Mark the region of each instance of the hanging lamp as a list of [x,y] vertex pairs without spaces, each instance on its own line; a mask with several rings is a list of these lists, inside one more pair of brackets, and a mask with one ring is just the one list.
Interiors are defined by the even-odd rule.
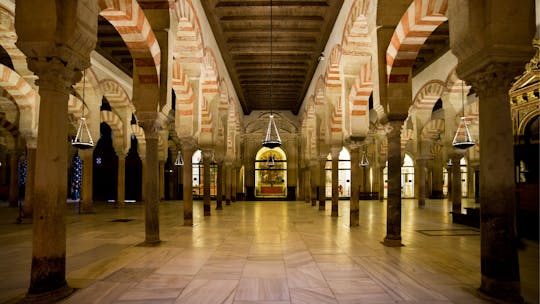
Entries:
[[273,21],[272,6],[272,0],[270,2],[270,113],[268,126],[265,138],[262,142],[262,146],[272,149],[281,146],[281,139],[277,127],[275,123],[274,116],[272,110],[272,105],[273,77],[272,73],[273,59],[273,44],[272,39],[273,34],[272,25]]
[[183,158],[180,149],[177,153],[177,156],[175,162],[175,166],[183,166],[184,164]]
[[460,122],[455,135],[452,142],[453,146],[460,149],[466,149],[475,145],[475,143],[472,139],[467,124],[466,116],[464,114],[465,109],[464,106],[464,82],[462,82],[462,109],[463,113],[461,119],[460,117]]
[[84,116],[85,102],[85,75],[86,71],[84,69],[83,74],[83,83],[82,102],[83,104],[81,117],[79,126],[77,131],[76,136],[72,141],[73,146],[79,149],[88,149],[94,147],[94,143],[92,138]]
[[275,160],[273,155],[271,154],[270,154],[267,160],[266,165],[268,167],[274,167],[275,165]]
[[362,167],[368,167],[369,165],[369,163],[366,152],[364,149],[363,152],[359,166],[360,165]]

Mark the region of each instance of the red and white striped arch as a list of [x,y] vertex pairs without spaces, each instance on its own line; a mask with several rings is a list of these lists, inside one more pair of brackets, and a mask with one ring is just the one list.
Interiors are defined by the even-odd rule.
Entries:
[[321,75],[317,81],[317,83],[315,89],[315,93],[314,100],[316,106],[324,105],[325,101],[326,91],[324,77]]
[[400,136],[401,140],[400,139],[401,145],[401,150],[402,152],[405,151],[405,148],[408,142],[413,139],[414,135],[414,130],[412,129],[408,129],[402,128]]
[[104,79],[99,84],[103,93],[103,94],[113,109],[117,110],[118,108],[130,106],[131,102],[127,93],[122,86],[115,81],[110,79]]
[[414,0],[405,13],[398,24],[392,37],[386,53],[387,73],[388,83],[407,83],[410,72],[420,49],[426,40],[439,25],[447,20],[446,13],[448,0]]
[[123,138],[124,132],[122,120],[114,112],[110,111],[101,111],[100,114],[101,117],[101,121],[109,125],[110,126],[113,133],[113,144],[116,146],[123,148],[123,142],[124,144]]
[[13,64],[14,70],[21,75],[34,75],[28,68],[26,60],[26,56],[21,52],[15,44],[17,40],[17,35],[15,30],[14,21],[14,17],[12,13],[8,10],[0,6],[0,44],[5,50],[9,56]]
[[123,39],[131,54],[137,72],[138,82],[141,84],[159,84],[161,54],[159,45],[148,21],[143,11],[136,0],[99,0],[99,4],[101,10],[100,14],[110,22],[116,29]]
[[419,111],[428,111],[430,114],[436,102],[442,95],[445,90],[445,86],[443,82],[439,80],[432,80],[424,85],[417,93],[413,100],[412,109]]
[[194,126],[196,122],[196,108],[195,96],[189,78],[182,68],[181,64],[176,60],[174,60],[172,66],[172,87],[176,96],[175,119],[175,130],[179,136],[193,136],[195,131]]
[[28,84],[26,80],[19,75],[19,74],[8,67],[0,63],[0,86],[12,96],[20,110],[27,109],[35,110],[36,98],[37,94],[33,88]]
[[201,88],[202,92],[201,116],[200,139],[207,141],[212,141],[213,135],[214,125],[213,116],[214,116],[213,109],[218,107],[214,99],[219,93],[219,71],[213,51],[210,48],[205,49],[205,54],[203,62],[202,76],[201,80],[202,80]]
[[331,138],[336,141],[342,139],[343,123],[343,108],[340,96],[341,96],[342,81],[340,75],[340,63],[342,50],[340,45],[336,45],[332,50],[329,60],[329,62],[325,76],[326,96],[327,100],[331,103],[332,108],[331,125],[330,129],[331,131]]
[[373,91],[372,69],[371,60],[369,62],[361,66],[359,75],[356,78],[349,95],[349,110],[350,134],[353,136],[365,136],[369,130],[369,98]]
[[192,78],[198,78],[200,75],[200,67],[204,53],[204,45],[201,27],[199,22],[199,18],[191,0],[179,0],[175,2],[173,9],[178,21],[176,39],[173,49],[173,54],[174,58],[183,64],[183,67],[188,75]]
[[349,13],[349,15],[345,24],[342,40],[343,53],[350,55],[367,56],[371,55],[371,40],[369,36],[368,24],[366,16],[371,0],[357,0],[353,5]]
[[439,138],[440,134],[444,133],[445,127],[445,123],[444,119],[434,119],[436,120],[431,120],[424,125],[421,132],[421,139],[426,140],[433,140]]
[[0,112],[0,128],[2,128],[12,135],[13,138],[15,138],[19,135],[19,131],[18,126],[12,123],[6,118],[6,114],[2,112]]

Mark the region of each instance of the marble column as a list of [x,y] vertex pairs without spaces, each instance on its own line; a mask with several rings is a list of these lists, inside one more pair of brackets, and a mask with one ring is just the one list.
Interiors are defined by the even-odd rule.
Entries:
[[222,204],[223,198],[223,180],[224,182],[223,173],[223,161],[217,161],[217,179],[216,184],[217,182],[216,197],[216,210],[222,210],[223,208]]
[[19,171],[19,163],[20,151],[14,150],[9,154],[10,164],[10,177],[9,192],[8,201],[10,207],[18,207],[19,191],[18,175]]
[[80,202],[81,206],[80,211],[82,213],[94,213],[93,206],[93,149],[89,149],[87,150],[79,150],[79,155],[81,158],[83,164],[82,169],[82,176],[81,195]]
[[312,206],[316,206],[318,197],[317,198],[318,180],[318,169],[318,161],[315,159],[311,160],[310,161],[310,175],[311,195],[311,204]]
[[391,247],[402,246],[401,239],[401,146],[400,132],[403,121],[399,120],[388,121],[389,129],[387,134],[388,142],[388,187],[387,210],[387,227],[386,235],[383,241],[383,245]]
[[[147,181],[147,173],[146,158],[146,154],[142,155],[140,155],[141,163],[141,200],[144,201],[146,196],[147,188],[146,179]],[[146,152],[146,147],[145,149],[145,154]]]
[[184,162],[182,175],[183,179],[183,212],[184,226],[193,226],[193,180],[192,182],[193,174],[193,167],[192,160],[193,154],[196,149],[196,144],[194,138],[185,138],[181,140],[181,149]]
[[34,184],[35,186],[35,173],[36,151],[36,144],[35,139],[33,145],[28,144],[27,140],[27,161],[26,178],[25,197],[25,201],[23,205],[23,218],[32,218],[33,212],[33,207],[35,199],[34,193],[35,189]]
[[157,112],[138,112],[138,119],[145,133],[146,145],[146,168],[145,172],[146,182],[146,194],[144,198],[145,204],[145,244],[150,245],[154,245],[160,243],[159,230],[159,176],[158,144],[159,132],[161,128],[162,122]]
[[461,181],[461,175],[460,160],[464,154],[461,153],[452,153],[451,156],[452,164],[451,168],[452,172],[452,178],[451,182],[452,186],[452,212],[454,213],[461,214],[462,197],[461,192],[462,192]]
[[202,149],[203,167],[203,204],[204,216],[211,216],[211,211],[210,184],[210,165],[212,157],[213,151],[208,149]]
[[27,298],[43,298],[48,300],[62,298],[72,292],[65,279],[66,237],[65,215],[67,194],[67,168],[68,159],[67,138],[67,119],[57,119],[61,117],[68,117],[68,101],[72,82],[67,80],[75,80],[75,71],[66,71],[65,65],[57,58],[47,61],[43,60],[44,69],[37,72],[39,79],[39,93],[41,97],[39,111],[39,130],[37,142],[34,186],[36,199],[33,208],[33,228],[32,259],[30,283]]
[[[68,143],[68,101],[72,86],[82,78],[82,70],[90,65],[89,58],[97,40],[97,27],[98,3],[89,1],[81,5],[64,5],[61,10],[54,6],[67,3],[55,1],[17,0],[15,7],[16,13],[15,26],[18,37],[17,46],[26,56],[28,68],[38,76],[40,100],[34,186],[32,250],[32,258],[29,289],[23,302],[54,303],[70,294],[72,290],[66,283],[66,230],[65,215],[67,195]],[[29,104],[31,108],[37,105]]]
[[164,200],[165,196],[165,161],[161,160],[159,160],[159,198],[160,200]]
[[516,206],[514,172],[513,138],[510,105],[508,101],[508,91],[515,75],[509,67],[502,65],[490,65],[485,71],[478,74],[473,86],[479,97],[480,115],[480,137],[481,141],[480,156],[480,171],[487,174],[480,174],[481,264],[482,281],[480,290],[489,294],[514,301],[521,299],[520,292],[520,280],[517,245],[516,218]]
[[322,155],[319,159],[319,194],[319,210],[323,211],[326,210],[326,171],[325,164],[326,166],[327,157],[326,156],[322,157]]
[[426,173],[427,167],[427,163],[428,159],[426,158],[419,158],[416,160],[418,171],[418,206],[419,208],[423,208],[425,207],[427,190]]
[[236,166],[234,164],[231,170],[231,200],[232,202],[236,202],[237,197],[236,196],[237,190],[238,174],[238,170]]
[[304,182],[303,180],[304,190],[304,198],[306,203],[310,203],[311,201],[311,194],[312,196],[311,189],[311,173],[308,166],[303,169]]
[[359,226],[359,186],[360,188],[359,181],[360,170],[359,163],[360,161],[359,156],[359,146],[355,144],[351,144],[349,148],[350,153],[351,175],[351,183],[350,206],[350,226]]
[[332,200],[331,217],[338,217],[339,202],[339,198],[338,177],[338,173],[339,155],[341,148],[337,147],[331,147],[332,163]]
[[535,53],[531,42],[537,31],[535,24],[534,1],[516,1],[494,0],[489,2],[489,10],[475,1],[448,1],[448,8],[450,35],[450,47],[458,59],[457,73],[460,78],[471,84],[479,99],[480,171],[480,179],[481,281],[480,291],[509,303],[518,303],[523,302],[521,295],[516,228],[516,211],[513,134],[509,97],[508,93],[514,79],[523,72],[525,65]]
[[125,203],[125,162],[126,154],[122,152],[117,152],[118,159],[117,186],[117,194],[116,205],[119,206],[123,206]]
[[379,189],[378,187],[379,195],[379,200],[380,202],[384,201],[384,193],[385,181],[384,172],[385,166],[382,166],[377,168],[378,172],[378,183]]
[[442,160],[441,155],[440,153],[435,153],[434,156],[432,168],[432,187],[431,198],[436,199],[440,199],[444,197],[443,192],[443,164]]
[[231,205],[231,200],[232,182],[232,164],[228,162],[225,165],[226,176],[225,181],[225,197],[226,205]]

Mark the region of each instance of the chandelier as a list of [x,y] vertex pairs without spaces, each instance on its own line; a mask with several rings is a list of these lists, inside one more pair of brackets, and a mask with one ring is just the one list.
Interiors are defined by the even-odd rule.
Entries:
[[281,139],[277,127],[275,123],[274,116],[272,110],[272,105],[273,77],[272,73],[273,59],[273,44],[272,39],[273,34],[272,25],[273,21],[272,6],[272,0],[270,2],[270,95],[269,93],[270,101],[270,110],[269,121],[265,137],[262,143],[263,146],[272,149],[281,146]]
[[83,72],[83,78],[82,107],[82,112],[76,136],[72,141],[73,146],[79,149],[88,149],[93,147],[94,143],[92,138],[84,116],[85,102],[85,77],[86,69]]
[[475,143],[472,139],[467,124],[467,118],[464,114],[465,109],[464,106],[464,82],[462,82],[462,94],[461,98],[462,102],[462,117],[460,118],[460,122],[455,135],[452,142],[453,146],[460,149],[466,149],[475,145]]
[[360,163],[359,165],[362,167],[368,167],[369,165],[369,163],[366,152],[364,149],[363,151]]

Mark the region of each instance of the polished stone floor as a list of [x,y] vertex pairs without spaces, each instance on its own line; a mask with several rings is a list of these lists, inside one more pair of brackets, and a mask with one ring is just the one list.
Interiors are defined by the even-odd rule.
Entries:
[[[360,227],[348,227],[348,201],[340,201],[340,217],[330,217],[330,201],[325,212],[303,202],[237,202],[219,211],[213,209],[210,217],[202,217],[202,202],[194,202],[195,226],[182,227],[182,202],[165,202],[160,205],[160,226],[162,243],[157,247],[140,246],[144,239],[144,208],[138,203],[116,209],[109,205],[96,205],[96,214],[78,215],[76,204],[67,204],[67,281],[77,291],[62,303],[310,303],[490,303],[494,302],[476,291],[480,284],[480,239],[478,229],[451,224],[451,204],[445,200],[428,200],[425,209],[417,209],[415,200],[403,200],[402,233],[404,247],[388,248],[380,244],[385,234],[385,204],[377,201],[360,201]],[[0,275],[0,302],[12,303],[23,297],[29,284],[31,252],[31,223],[16,224],[17,209],[2,207],[0,211]],[[525,241],[525,248],[519,252],[523,294],[528,303],[538,303],[538,243]]]

